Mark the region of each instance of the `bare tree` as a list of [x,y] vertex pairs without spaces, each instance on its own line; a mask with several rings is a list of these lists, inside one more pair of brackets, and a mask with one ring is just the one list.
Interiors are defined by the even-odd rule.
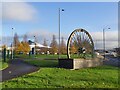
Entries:
[[43,45],[46,46],[47,46],[47,43],[45,37],[44,40]]
[[26,33],[23,37],[23,42],[27,42],[28,40],[27,34]]
[[16,47],[20,42],[19,43],[19,38],[17,34],[18,33],[15,33],[14,38],[14,46]]
[[58,52],[58,47],[55,35],[53,35],[53,38],[50,45],[52,47],[51,51],[53,55],[54,54]]
[[[47,52],[47,48],[41,48],[41,51],[45,52],[46,54]],[[45,37],[44,40],[43,45],[46,46],[47,46],[47,43]]]
[[60,50],[61,55],[62,54],[66,54],[67,52],[66,46],[63,36],[61,39]]

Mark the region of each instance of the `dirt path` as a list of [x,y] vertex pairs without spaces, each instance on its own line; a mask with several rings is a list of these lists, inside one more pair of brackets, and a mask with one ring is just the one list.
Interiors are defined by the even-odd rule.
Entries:
[[30,73],[34,72],[38,70],[39,70],[39,68],[35,66],[33,66],[24,62],[20,59],[16,59],[9,62],[9,67],[1,71],[0,70],[0,74],[2,74],[2,76],[0,76],[0,82],[2,82],[10,79],[15,78],[19,76],[20,76]]

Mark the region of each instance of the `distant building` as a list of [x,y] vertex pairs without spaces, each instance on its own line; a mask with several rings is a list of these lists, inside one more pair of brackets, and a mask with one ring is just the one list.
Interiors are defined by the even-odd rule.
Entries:
[[41,44],[36,42],[36,43],[30,40],[28,41],[31,51],[33,47],[34,49],[35,47],[35,52],[38,54],[46,54],[44,53],[49,54],[50,54],[50,51],[51,47],[49,46],[45,46]]

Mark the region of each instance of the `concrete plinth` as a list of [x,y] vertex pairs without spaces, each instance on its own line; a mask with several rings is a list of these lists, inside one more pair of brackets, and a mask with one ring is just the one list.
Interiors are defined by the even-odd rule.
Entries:
[[99,58],[93,58],[95,59],[90,60],[92,59],[58,59],[59,63],[58,61],[59,65],[59,67],[62,68],[73,69],[77,69],[89,67],[94,67],[99,66],[103,64],[103,60]]

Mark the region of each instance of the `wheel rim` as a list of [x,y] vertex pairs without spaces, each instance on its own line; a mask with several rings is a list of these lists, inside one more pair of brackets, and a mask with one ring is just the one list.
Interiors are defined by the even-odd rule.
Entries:
[[86,30],[82,29],[77,29],[73,31],[70,35],[68,39],[67,46],[67,57],[70,58],[80,58],[82,54],[83,56],[83,54],[86,55],[84,54],[88,55],[87,54],[92,56],[93,58],[94,50],[94,44],[91,36]]

